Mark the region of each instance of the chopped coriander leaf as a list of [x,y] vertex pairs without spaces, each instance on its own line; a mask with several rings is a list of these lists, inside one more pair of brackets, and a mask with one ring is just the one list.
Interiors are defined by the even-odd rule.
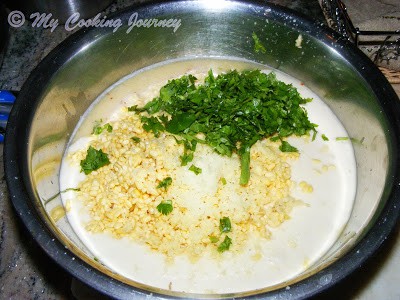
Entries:
[[177,134],[184,131],[186,129],[192,125],[196,118],[196,115],[192,114],[188,114],[184,113],[186,114],[179,114],[175,115],[173,119],[167,123],[165,127],[166,131],[170,133]]
[[133,106],[127,108],[129,112],[139,112],[140,111],[137,106],[137,105]]
[[[159,96],[150,101],[143,108],[133,107],[127,109],[140,114],[144,130],[153,132],[157,138],[161,132],[166,131],[180,137],[176,139],[177,143],[183,145],[183,154],[179,157],[183,166],[192,161],[197,143],[203,143],[209,146],[220,155],[231,157],[234,152],[239,155],[241,163],[240,185],[246,185],[250,178],[250,149],[259,140],[266,138],[282,139],[292,135],[300,136],[308,134],[311,129],[316,134],[316,124],[310,123],[306,111],[301,105],[312,100],[303,98],[293,86],[277,80],[274,73],[265,74],[259,70],[251,70],[240,72],[234,70],[215,76],[210,70],[203,84],[195,84],[196,78],[191,75],[185,75],[179,78],[171,80],[161,88]],[[283,142],[280,150],[293,151],[295,148]]]
[[108,132],[112,132],[113,128],[109,123],[107,123],[102,127]]
[[160,133],[161,132],[165,130],[164,126],[163,125],[158,118],[154,117],[146,117],[142,116],[141,120],[143,124],[143,129],[147,131],[148,132],[153,132],[153,133],[155,137],[159,137]]
[[131,137],[131,141],[132,140],[136,143],[138,143],[142,140],[138,137]]
[[184,152],[182,156],[180,156],[181,164],[182,166],[186,166],[187,164],[193,160],[194,156],[194,151],[196,150],[197,142],[195,139],[191,141],[185,140],[177,141],[178,144],[183,143],[184,145]]
[[220,252],[221,253],[226,251],[229,250],[230,247],[232,243],[231,237],[230,239],[229,236],[225,236],[225,238],[223,242],[218,246],[218,252]]
[[212,244],[213,243],[217,243],[219,240],[219,238],[213,235],[210,235],[209,238]]
[[192,164],[189,168],[189,170],[196,174],[196,175],[200,175],[198,174],[202,173],[202,169],[198,167],[196,167],[196,166]]
[[107,123],[102,126],[101,125],[97,125],[93,128],[93,132],[92,133],[96,135],[97,135],[101,134],[105,129],[108,132],[112,132],[113,128],[109,123]]
[[336,137],[336,141],[345,141],[349,140],[354,144],[361,145],[364,141],[365,137],[362,137],[360,140],[352,137]]
[[361,145],[363,142],[365,138],[364,137],[360,139],[361,140],[354,138],[350,138],[350,139],[354,145],[355,144]]
[[59,193],[64,193],[70,191],[80,191],[80,188],[68,188],[64,190]]
[[283,152],[298,152],[298,149],[296,147],[292,146],[286,141],[282,141],[282,143],[280,147],[278,148]]
[[219,228],[221,233],[226,233],[231,231],[231,222],[229,218],[230,217],[224,217],[220,219],[220,223]]
[[68,188],[66,189],[61,191],[52,196],[46,200],[43,200],[43,204],[46,205],[52,201],[53,200],[57,198],[61,193],[65,193],[69,191],[80,191],[80,189],[78,188]]
[[93,128],[93,132],[92,133],[96,135],[98,135],[102,133],[103,129],[103,127],[101,126],[96,126]]
[[261,53],[266,53],[266,49],[254,31],[252,34],[252,36],[254,43],[254,50],[256,53],[263,52]]
[[193,152],[190,153],[186,153],[181,156],[180,155],[181,164],[182,166],[186,166],[188,163],[192,161],[194,157]]
[[100,120],[96,120],[94,123],[93,130],[92,129],[92,134],[96,134],[96,135],[100,134],[102,130],[103,130],[101,125],[102,121],[102,119],[98,119]]
[[221,177],[220,180],[223,185],[226,185],[227,183],[226,179],[223,177]]
[[245,185],[249,182],[250,176],[250,147],[242,148],[244,150],[241,154],[240,152],[241,166],[240,184],[244,186]]
[[329,141],[329,138],[324,134],[321,135],[321,136],[324,141]]
[[82,159],[80,163],[81,168],[81,172],[84,172],[86,176],[87,175],[96,170],[104,166],[109,164],[110,162],[108,158],[108,155],[101,150],[102,149],[97,150],[91,146],[89,146],[86,157],[83,161]]
[[337,137],[336,140],[339,141],[345,141],[349,140],[354,144],[362,145],[361,144],[363,143],[364,139],[364,136],[361,140],[355,139],[357,138],[341,137]]
[[[314,128],[313,132],[312,141],[314,141],[317,135],[317,132]],[[316,125],[314,124],[314,126],[318,126]]]
[[162,200],[158,206],[156,207],[158,211],[164,215],[167,215],[171,213],[173,209],[172,202],[171,200]]
[[273,142],[277,142],[276,141],[280,140],[280,137],[278,136],[274,136],[269,139]]
[[172,183],[172,179],[171,177],[167,177],[161,181],[157,186],[157,188],[162,188],[167,189]]

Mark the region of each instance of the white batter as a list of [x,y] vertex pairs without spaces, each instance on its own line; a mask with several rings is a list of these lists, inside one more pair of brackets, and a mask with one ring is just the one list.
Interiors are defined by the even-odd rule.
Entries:
[[[174,263],[167,263],[163,256],[127,239],[118,240],[104,234],[92,234],[86,231],[83,224],[89,217],[81,212],[83,208],[73,192],[62,193],[64,205],[68,204],[70,209],[67,215],[72,226],[85,245],[92,251],[93,255],[112,270],[130,279],[153,286],[171,290],[195,293],[223,293],[253,290],[281,283],[294,277],[305,270],[325,253],[335,241],[349,218],[355,196],[356,178],[356,169],[353,149],[350,141],[337,141],[335,137],[347,137],[347,133],[335,115],[316,95],[295,79],[275,70],[278,79],[294,85],[303,97],[315,99],[305,106],[310,120],[318,125],[318,135],[315,141],[307,141],[303,138],[290,138],[289,142],[300,150],[300,159],[292,163],[292,180],[296,182],[305,181],[313,187],[313,193],[305,193],[299,186],[291,192],[294,197],[302,200],[310,206],[295,207],[291,214],[292,218],[273,231],[272,239],[266,242],[251,238],[247,248],[240,257],[225,251],[223,259],[215,260],[207,256],[194,263],[189,262],[186,257],[177,257]],[[82,119],[66,153],[86,148],[90,139],[84,137],[90,135],[94,121],[102,118],[103,123],[116,118],[121,106],[142,105],[139,100],[154,94],[169,79],[178,77],[189,72],[193,74],[201,73],[206,74],[211,67],[216,73],[234,68],[240,70],[251,67],[264,68],[266,67],[236,60],[198,59],[197,60],[177,61],[145,70],[122,80],[105,92]],[[85,178],[78,168],[73,168],[64,160],[61,171],[60,182],[61,190],[77,187],[79,182]],[[330,141],[323,141],[320,134],[325,134]],[[263,254],[255,259],[256,252]],[[148,87],[150,81],[155,84]]]

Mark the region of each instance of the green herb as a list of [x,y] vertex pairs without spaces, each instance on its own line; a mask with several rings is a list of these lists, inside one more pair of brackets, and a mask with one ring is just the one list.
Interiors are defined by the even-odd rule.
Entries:
[[157,186],[157,188],[164,188],[166,190],[172,183],[172,179],[171,177],[167,177],[161,181]]
[[57,193],[49,198],[45,200],[43,200],[43,204],[46,205],[51,202],[51,201],[55,199],[62,193],[64,193],[70,191],[80,191],[80,189],[78,188],[68,188],[66,189],[61,191]]
[[129,107],[128,106],[128,111],[131,112],[139,112],[139,110],[137,106],[137,105]]
[[102,126],[101,125],[97,125],[93,128],[93,132],[92,133],[96,135],[97,135],[101,134],[105,129],[108,132],[112,132],[113,128],[109,123],[107,123]]
[[229,250],[230,247],[232,243],[231,237],[230,239],[229,236],[225,236],[225,238],[223,242],[218,246],[218,252],[222,252],[221,253],[226,251]]
[[112,132],[113,128],[109,123],[106,124],[102,127],[108,132]]
[[164,215],[167,215],[171,213],[173,209],[172,202],[171,200],[162,200],[159,205],[156,207],[158,211]]
[[263,52],[261,53],[266,53],[266,49],[262,44],[260,40],[256,34],[256,32],[255,34],[253,31],[252,36],[254,43],[254,50],[256,53]]
[[181,164],[182,166],[186,166],[187,164],[193,160],[194,156],[194,151],[196,150],[197,142],[196,140],[188,141],[190,140],[185,140],[181,141],[177,141],[178,144],[183,143],[184,145],[184,152],[182,156],[180,156]]
[[101,118],[100,120],[96,120],[94,123],[93,130],[92,129],[92,134],[99,134],[102,133],[98,131],[102,131],[102,127],[101,124],[103,121]]
[[[177,143],[183,145],[183,153],[180,157],[181,165],[186,165],[193,160],[197,143],[203,143],[213,148],[219,155],[230,156],[235,152],[240,156],[241,166],[240,185],[246,185],[250,177],[250,149],[259,140],[272,137],[279,140],[292,135],[300,136],[308,134],[310,130],[316,134],[316,125],[309,121],[306,110],[300,106],[312,100],[302,98],[294,87],[277,80],[274,73],[265,74],[258,70],[252,70],[240,72],[235,70],[216,76],[210,70],[203,84],[195,85],[196,78],[191,75],[185,75],[180,78],[171,80],[161,88],[159,95],[142,108],[132,107],[127,109],[142,114],[141,120],[146,131],[153,132],[155,136],[159,136],[161,132],[165,131],[180,137],[176,139]],[[294,147],[290,146],[287,142],[282,142],[282,151],[294,151]]]
[[223,177],[220,178],[222,184],[225,185],[227,184],[227,182],[225,178]]
[[230,217],[224,217],[220,219],[220,223],[219,228],[221,233],[226,233],[231,231],[231,222],[229,218]]
[[102,126],[96,126],[93,128],[93,132],[92,133],[96,135],[102,134],[101,133],[103,130]]
[[350,140],[351,140],[353,144],[361,145],[363,142],[365,138],[364,137],[360,139],[361,140],[354,138],[350,138]]
[[85,159],[80,161],[81,171],[82,172],[83,172],[87,175],[96,170],[104,166],[109,164],[110,162],[108,158],[108,155],[101,150],[97,150],[91,146],[87,149],[87,154]]
[[99,259],[96,257],[92,258],[95,260],[93,261],[99,262]]
[[282,141],[282,143],[280,147],[278,148],[283,152],[298,152],[298,149],[297,148],[292,146],[286,141]]
[[59,193],[64,193],[70,191],[80,191],[80,188],[68,188],[64,190]]
[[336,141],[345,141],[350,140],[353,144],[360,145],[362,144],[365,138],[364,137],[361,139],[360,140],[355,138],[343,137],[336,137]]
[[321,135],[321,136],[324,141],[329,141],[328,137],[324,134]]
[[245,148],[241,148],[239,152],[241,164],[241,169],[240,184],[242,185],[246,185],[248,182],[250,178],[250,146],[246,146]]
[[189,152],[191,153],[184,153],[181,157],[180,155],[181,164],[182,166],[186,166],[187,164],[193,160],[194,156],[193,152]]
[[209,238],[212,244],[213,243],[217,243],[219,240],[219,238],[213,235],[210,235]]
[[202,173],[202,169],[198,167],[196,167],[196,166],[192,164],[189,168],[189,170],[193,172],[197,175],[200,175],[198,174]]
[[159,137],[160,133],[161,132],[165,130],[164,126],[163,125],[159,119],[155,117],[142,117],[141,120],[143,124],[143,129],[144,129],[149,132],[153,132],[153,133],[155,137]]
[[132,140],[136,143],[138,143],[142,140],[138,137],[131,137],[131,141]]
[[[315,129],[313,132],[312,141],[314,141],[317,135],[317,131]],[[316,124],[312,124],[316,127],[318,126]]]

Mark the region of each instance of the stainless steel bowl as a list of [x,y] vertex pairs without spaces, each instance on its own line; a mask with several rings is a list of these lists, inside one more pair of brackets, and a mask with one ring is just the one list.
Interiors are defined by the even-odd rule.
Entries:
[[[5,171],[11,199],[18,215],[44,251],[72,275],[103,293],[113,297],[127,299],[136,296],[155,295],[161,298],[170,296],[183,297],[242,297],[254,295],[262,297],[296,299],[314,295],[337,283],[365,262],[384,241],[395,224],[400,212],[400,166],[399,162],[400,112],[398,98],[385,78],[371,62],[351,44],[326,28],[285,9],[272,5],[253,2],[227,1],[182,1],[159,3],[131,8],[113,17],[121,20],[124,25],[114,32],[112,28],[94,28],[83,30],[72,36],[45,58],[26,82],[11,113],[6,135],[5,154]],[[210,56],[243,58],[271,66],[301,80],[324,100],[336,114],[352,137],[363,139],[363,143],[354,145],[357,167],[357,193],[351,217],[338,240],[324,257],[295,279],[276,286],[244,293],[217,295],[188,295],[159,289],[122,278],[92,259],[71,228],[65,218],[56,223],[50,216],[51,209],[61,204],[59,197],[46,206],[42,201],[59,192],[58,178],[61,159],[67,142],[79,119],[96,97],[119,79],[137,70],[169,59]],[[131,33],[126,33],[129,17],[136,12],[140,18],[175,19],[181,20],[181,25],[175,32],[170,28],[153,28],[133,27]],[[266,54],[254,52],[251,36],[254,31],[267,45]],[[302,49],[295,47],[295,41],[300,33],[303,38]]]

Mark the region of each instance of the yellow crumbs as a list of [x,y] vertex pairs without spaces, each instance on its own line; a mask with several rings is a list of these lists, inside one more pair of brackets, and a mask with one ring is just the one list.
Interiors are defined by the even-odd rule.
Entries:
[[[212,250],[215,254],[218,246],[223,240],[219,227],[220,218],[229,217],[232,224],[229,236],[232,240],[232,245],[229,251],[240,252],[251,234],[268,240],[271,235],[269,228],[278,226],[290,218],[292,207],[303,203],[291,197],[289,193],[292,185],[290,164],[286,161],[298,158],[299,153],[284,153],[279,150],[280,143],[264,140],[257,143],[251,148],[251,176],[249,184],[244,187],[239,185],[240,165],[238,156],[223,157],[213,152],[209,146],[198,144],[193,162],[183,167],[178,157],[183,154],[183,146],[177,144],[174,136],[163,134],[157,139],[152,133],[144,131],[139,116],[125,109],[117,122],[109,122],[114,130],[94,136],[89,145],[108,154],[110,164],[90,173],[79,185],[77,195],[89,212],[90,219],[85,226],[88,231],[94,233],[108,233],[117,238],[127,237],[139,243],[144,243],[150,248],[172,259],[178,255],[186,255],[193,260],[197,260],[205,251]],[[173,211],[165,216],[157,210],[157,205],[166,200],[172,200]],[[71,154],[68,158],[71,164],[78,167],[81,160],[85,158],[86,149]],[[157,188],[161,181],[170,176],[173,182],[167,188]],[[192,164],[201,169],[201,173],[196,174],[188,169]],[[210,237],[220,239],[217,243],[211,241]]]
[[50,216],[54,221],[55,222],[59,221],[62,217],[64,217],[66,212],[63,206],[59,205],[57,206],[51,210],[50,215]]
[[307,193],[312,193],[313,191],[313,186],[308,183],[304,181],[302,181],[299,183],[300,189],[301,187],[302,192]]

